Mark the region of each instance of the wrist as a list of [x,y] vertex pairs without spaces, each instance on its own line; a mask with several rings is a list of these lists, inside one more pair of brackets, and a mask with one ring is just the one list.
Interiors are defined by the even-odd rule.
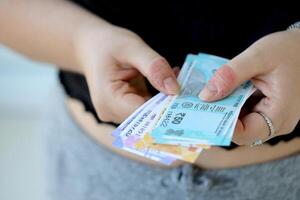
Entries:
[[74,56],[80,73],[85,74],[89,71],[91,67],[96,67],[95,54],[100,57],[99,49],[101,49],[112,29],[113,25],[100,19],[95,21],[86,22],[80,26],[73,36],[72,41],[72,45],[74,49]]

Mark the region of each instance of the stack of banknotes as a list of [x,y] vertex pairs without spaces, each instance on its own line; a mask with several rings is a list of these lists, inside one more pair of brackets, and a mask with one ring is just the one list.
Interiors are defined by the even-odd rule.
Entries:
[[247,99],[255,90],[250,81],[245,82],[230,95],[221,100],[213,102],[206,102],[201,100],[198,96],[200,92],[213,75],[215,71],[228,61],[227,59],[207,54],[201,53],[197,55],[188,54],[178,77],[181,90],[179,94],[175,96],[170,96],[160,93],[149,100],[140,107],[131,115],[112,133],[115,138],[114,146],[124,150],[168,165],[178,159],[189,162],[194,162],[202,151],[207,149],[211,146],[229,146],[231,141],[240,110]]

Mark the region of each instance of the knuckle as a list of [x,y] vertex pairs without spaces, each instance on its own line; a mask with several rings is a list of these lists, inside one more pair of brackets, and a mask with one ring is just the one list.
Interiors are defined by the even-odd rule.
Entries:
[[172,74],[171,68],[170,68],[168,63],[166,59],[162,57],[158,56],[160,57],[154,57],[151,62],[147,70],[148,70],[148,73],[147,73],[149,77],[148,78],[156,82],[157,84],[162,85],[162,82],[165,77],[170,76],[170,74]]
[[294,131],[296,126],[297,125],[288,125],[285,127],[283,127],[281,133],[284,135],[288,134]]
[[110,93],[117,93],[120,89],[121,88],[125,85],[126,85],[125,82],[121,81],[115,81],[107,85],[106,89],[107,91],[105,92]]
[[234,143],[240,146],[245,145],[247,144],[243,141],[239,140],[233,140]]
[[237,140],[233,141],[235,144],[240,146],[245,145],[245,143],[241,141]]
[[248,52],[251,58],[258,60],[261,65],[262,66],[253,66],[255,67],[268,66],[267,60],[267,52],[265,48],[266,44],[265,38],[261,38],[261,39],[255,42],[251,47],[252,48],[248,48]]
[[223,83],[227,86],[232,86],[230,85],[236,81],[236,75],[233,70],[230,66],[226,64],[227,65],[223,65],[220,69],[218,69],[215,74],[216,79],[217,79]]
[[108,119],[108,117],[105,112],[101,109],[97,108],[96,111],[99,118],[100,119],[103,121],[109,120]]
[[234,89],[234,86],[236,82],[236,76],[232,69],[232,68],[227,65],[225,65],[216,71],[213,77],[209,82],[212,84],[216,85],[218,89],[219,96],[224,97]]
[[241,146],[242,145],[246,145],[246,144],[245,140],[239,137],[235,136],[234,136],[232,140],[234,143]]
[[102,111],[99,111],[99,109],[97,109],[97,114],[100,120],[104,122],[108,122],[112,120],[111,119],[108,114]]
[[299,121],[295,120],[294,116],[286,114],[283,118],[282,120],[277,120],[278,128],[278,132],[277,130],[278,134],[280,134],[285,135],[290,133],[294,131],[298,123],[298,122]]
[[164,58],[160,56],[155,56],[149,60],[151,60],[151,61],[148,68],[150,76],[151,75],[158,75],[165,71],[166,67],[168,64],[167,60]]
[[99,99],[94,100],[94,105],[97,115],[101,121],[107,122],[111,120],[111,115],[109,115],[107,108],[109,107],[106,105],[105,104],[102,100],[102,99],[97,98]]

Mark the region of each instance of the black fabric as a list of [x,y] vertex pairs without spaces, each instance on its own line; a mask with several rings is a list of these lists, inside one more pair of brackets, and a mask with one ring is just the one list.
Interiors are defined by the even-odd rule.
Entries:
[[[278,31],[284,30],[291,24],[300,20],[300,15],[296,6],[286,1],[283,3],[262,4],[251,1],[230,4],[227,0],[224,4],[214,1],[185,1],[177,0],[145,1],[91,0],[75,0],[74,2],[97,15],[116,25],[132,30],[140,36],[155,50],[167,59],[172,66],[179,66],[183,63],[185,56],[189,53],[195,53],[203,52],[217,55],[231,59],[245,49],[258,39],[270,33]],[[92,112],[100,124],[101,121],[97,116],[94,107],[93,107],[85,78],[81,75],[64,71],[60,71],[59,77],[68,95],[83,102],[87,111]],[[281,136],[268,141],[272,145],[277,143],[282,140],[288,141],[299,134],[299,124],[293,133],[285,136]],[[152,94],[158,93],[148,82],[149,89]],[[234,143],[228,148],[235,148]]]

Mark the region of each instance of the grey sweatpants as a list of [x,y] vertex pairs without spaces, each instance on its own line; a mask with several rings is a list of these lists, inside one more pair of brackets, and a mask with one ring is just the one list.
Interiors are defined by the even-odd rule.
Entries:
[[58,86],[51,92],[49,103],[47,106],[46,116],[42,125],[42,130],[44,134],[49,182],[48,181],[50,199],[61,200],[163,200],[183,200],[187,199],[210,200],[248,200],[252,199],[259,200],[300,200],[300,156],[298,155],[267,163],[234,169],[216,170],[202,170],[189,164],[179,167],[171,169],[163,169],[136,162],[117,155],[106,149],[98,144],[90,138],[74,123],[64,105],[62,90]]

